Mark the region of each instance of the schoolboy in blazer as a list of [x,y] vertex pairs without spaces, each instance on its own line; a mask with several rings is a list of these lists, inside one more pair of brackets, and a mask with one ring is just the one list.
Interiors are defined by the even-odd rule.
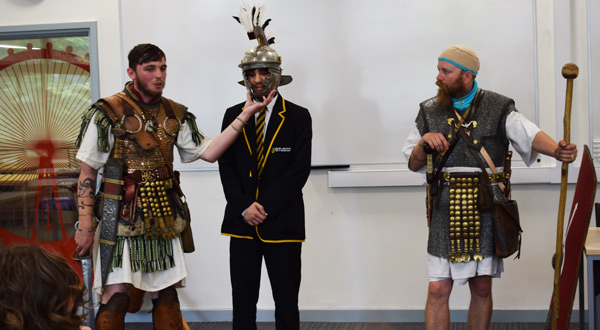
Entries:
[[[254,12],[257,16],[248,18],[252,30],[248,35],[259,40],[259,46],[245,53],[240,65],[249,97],[255,100],[262,100],[268,95],[277,93],[265,110],[264,117],[259,113],[246,122],[238,118],[245,103],[238,104],[227,109],[223,121],[223,128],[227,128],[233,120],[241,120],[245,125],[234,143],[219,160],[220,175],[227,203],[221,230],[222,234],[230,237],[230,270],[233,304],[233,329],[248,330],[256,329],[256,305],[258,301],[262,262],[264,258],[275,303],[275,317],[276,329],[289,330],[299,329],[298,297],[301,277],[301,248],[305,238],[305,215],[302,191],[310,173],[311,159],[312,121],[308,110],[287,100],[277,91],[278,87],[291,82],[292,78],[281,74],[281,59],[273,48],[269,47],[258,18],[262,8],[245,8],[240,13],[241,24],[245,26],[243,15]],[[256,122],[265,129],[260,130],[257,138]]]

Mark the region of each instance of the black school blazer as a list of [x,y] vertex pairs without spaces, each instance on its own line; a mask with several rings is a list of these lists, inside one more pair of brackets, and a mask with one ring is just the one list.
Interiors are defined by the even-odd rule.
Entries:
[[[227,202],[221,230],[223,235],[251,239],[257,237],[263,241],[271,243],[290,242],[303,242],[305,238],[305,215],[302,191],[310,173],[311,158],[312,120],[308,110],[284,99],[280,94],[276,100],[269,120],[265,140],[266,160],[259,179],[255,154],[256,146],[255,121],[252,117],[233,144],[222,156],[218,162],[221,180]],[[243,221],[241,213],[255,201],[264,206],[268,215],[266,220],[258,226],[250,226]],[[226,110],[223,121],[222,130],[226,129],[242,111],[244,103],[240,103]]]

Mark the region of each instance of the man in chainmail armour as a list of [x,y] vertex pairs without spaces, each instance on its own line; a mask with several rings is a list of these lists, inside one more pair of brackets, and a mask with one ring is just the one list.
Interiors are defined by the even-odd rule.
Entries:
[[[491,203],[502,203],[509,197],[510,157],[509,142],[529,167],[541,153],[553,157],[559,161],[572,162],[576,159],[577,149],[575,145],[555,141],[517,111],[513,100],[505,96],[479,88],[476,79],[480,67],[479,59],[473,49],[464,45],[452,45],[443,50],[438,59],[436,84],[439,88],[436,96],[422,102],[415,123],[403,147],[403,151],[411,171],[426,171],[429,185],[427,197],[428,205],[429,233],[427,248],[429,285],[425,313],[426,329],[449,329],[449,297],[455,283],[462,285],[469,283],[471,298],[468,316],[469,329],[488,329],[492,312],[492,278],[499,278],[503,270],[503,260],[496,255],[490,207]],[[484,182],[491,182],[491,189],[485,189]],[[483,202],[487,194],[489,203]]]

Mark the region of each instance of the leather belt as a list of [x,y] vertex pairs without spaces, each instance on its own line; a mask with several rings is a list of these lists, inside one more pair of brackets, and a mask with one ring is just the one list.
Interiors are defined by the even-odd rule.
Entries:
[[171,179],[171,173],[167,167],[161,167],[156,169],[148,170],[137,170],[130,174],[132,176],[136,178],[141,182],[146,182],[151,181]]
[[[508,181],[510,177],[510,173],[503,172],[501,173],[488,174],[489,179],[491,183],[504,182]],[[442,181],[446,182],[450,182],[453,177],[453,173],[444,172],[442,176]]]

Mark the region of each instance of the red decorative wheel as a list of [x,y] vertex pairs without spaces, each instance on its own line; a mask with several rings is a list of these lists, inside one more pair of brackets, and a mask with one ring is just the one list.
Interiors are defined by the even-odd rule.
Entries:
[[80,128],[82,115],[91,103],[91,87],[89,57],[83,57],[73,54],[70,46],[64,51],[54,50],[51,43],[47,43],[45,49],[33,49],[32,43],[27,45],[27,50],[19,52],[9,49],[8,56],[0,60],[0,243],[6,246],[19,242],[31,242],[50,247],[70,260],[76,247],[74,240],[74,224],[77,219],[76,198],[77,180],[80,164],[75,158],[76,150],[74,143]]

